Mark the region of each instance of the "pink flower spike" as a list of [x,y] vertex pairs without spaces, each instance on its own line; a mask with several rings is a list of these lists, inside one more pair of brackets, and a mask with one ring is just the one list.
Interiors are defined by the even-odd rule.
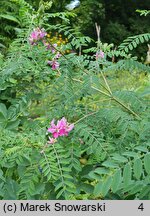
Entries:
[[57,59],[61,57],[62,55],[58,52],[55,56],[54,58]]
[[51,49],[51,46],[48,42],[46,45],[46,49],[49,50]]
[[54,128],[48,128],[48,130],[47,131],[51,133],[53,133],[57,130]]
[[59,122],[58,120],[57,126],[60,127],[66,127],[67,125],[67,120],[63,117]]
[[74,124],[69,124],[65,118],[64,116],[62,119],[57,121],[57,125],[54,124],[54,118],[51,122],[51,126],[52,127],[48,128],[48,132],[52,133],[53,138],[58,138],[60,136],[68,136],[68,133],[74,128]]
[[57,61],[53,61],[52,64],[52,70],[57,70],[59,67],[59,63]]
[[44,38],[47,34],[44,29],[36,28],[36,30],[35,28],[31,34],[30,33],[29,40],[30,44],[32,45],[36,44],[36,42]]
[[104,52],[100,50],[100,54],[99,54],[101,58],[104,58]]
[[44,29],[42,29],[40,30],[39,28],[39,35],[41,39],[45,37],[47,34]]
[[52,61],[48,60],[47,63],[48,65],[52,65]]
[[52,70],[55,70],[59,68],[59,63],[56,61],[55,60],[51,61],[48,60],[47,63],[48,64],[52,66]]
[[44,40],[42,41],[47,50],[51,49],[51,47],[49,43]]
[[55,120],[53,119],[51,122],[51,126],[54,127],[55,127],[55,123],[54,125]]
[[53,44],[52,50],[51,50],[53,54],[57,51],[56,50],[55,48],[57,47],[57,44]]
[[94,56],[96,56],[96,60],[100,58],[103,59],[104,57],[104,52],[101,50],[95,53],[97,54]]

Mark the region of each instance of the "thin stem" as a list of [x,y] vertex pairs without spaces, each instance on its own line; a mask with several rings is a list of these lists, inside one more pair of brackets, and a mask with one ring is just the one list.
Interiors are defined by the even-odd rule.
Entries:
[[93,86],[91,86],[91,88],[103,94],[104,95],[109,96],[107,97],[112,97],[110,95],[103,91],[102,91],[99,89]]
[[69,60],[64,54],[51,43],[49,43],[52,48],[57,51],[67,60]]
[[97,113],[99,111],[95,111],[95,112],[90,113],[81,118],[74,123],[74,125],[78,123],[84,119],[88,117]]
[[[97,70],[100,71],[101,74],[105,84],[105,83],[106,87],[101,84],[100,85],[102,85],[112,95],[112,92],[109,85],[103,73],[102,70],[99,70],[99,64],[98,64],[98,60],[96,60],[96,62],[97,64],[96,65],[97,65]],[[107,87],[107,88],[106,88]]]
[[112,92],[108,83],[102,71],[100,71],[104,81],[110,94],[112,95]]
[[100,84],[109,94],[110,92],[101,82]]
[[139,119],[141,119],[141,117],[131,109],[124,104],[116,98],[115,97],[111,97],[113,98],[111,99],[115,101],[122,106],[131,113]]
[[101,30],[100,26],[97,25],[97,23],[95,23],[96,31],[97,35],[98,47],[100,43],[100,30]]
[[[91,86],[91,88],[96,90],[97,91],[98,91],[103,94],[110,97],[110,95],[103,91],[102,91],[99,89],[93,86]],[[83,83],[83,81],[73,78],[72,79],[72,80],[82,83]]]
[[[112,96],[114,95],[110,94],[105,93],[107,92],[102,91],[99,89],[93,86],[91,86],[91,88],[101,93],[106,96],[115,101],[123,107],[129,112],[135,116],[139,119],[141,119],[139,115],[132,110],[132,109],[128,107],[123,103],[116,98]],[[83,83],[83,81],[77,79],[73,79],[73,80],[78,82]]]
[[[101,31],[100,25],[99,25],[96,23],[95,22],[97,37],[98,43],[97,44],[97,48],[101,48],[99,47],[100,45],[100,29]],[[102,71],[100,70],[102,77],[105,83],[110,94],[112,95],[112,92],[108,83]],[[98,60],[97,63],[97,69],[99,70]]]

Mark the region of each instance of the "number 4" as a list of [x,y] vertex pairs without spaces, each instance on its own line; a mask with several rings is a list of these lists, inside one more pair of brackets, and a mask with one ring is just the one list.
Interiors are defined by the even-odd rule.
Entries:
[[138,208],[139,210],[143,211],[144,210],[143,203],[141,203]]

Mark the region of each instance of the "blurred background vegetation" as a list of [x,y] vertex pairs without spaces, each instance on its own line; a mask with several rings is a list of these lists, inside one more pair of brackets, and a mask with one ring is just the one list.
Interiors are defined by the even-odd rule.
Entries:
[[[144,9],[149,10],[150,8],[149,0],[123,0],[80,0],[80,5],[72,10],[70,11],[76,14],[76,16],[71,18],[70,23],[71,27],[85,35],[89,36],[95,40],[96,40],[95,22],[101,26],[101,38],[102,42],[114,43],[115,48],[125,39],[130,36],[143,33],[150,32],[150,16],[140,16],[140,14],[136,12],[136,9]],[[0,28],[1,35],[0,36],[0,46],[3,50],[3,48],[8,47],[13,38],[15,38],[17,33],[22,26],[23,25],[20,21],[19,17],[20,15],[19,4],[15,4],[22,0],[0,0],[0,19],[1,23]],[[52,7],[46,11],[50,13],[62,12],[67,11],[66,6],[68,4],[72,1],[70,0],[52,0]],[[140,59],[144,61],[146,55],[147,49],[147,44],[145,43],[134,50]],[[26,0],[27,4],[28,3],[36,9],[40,8],[39,7],[40,0]],[[49,21],[53,24],[58,23],[63,23],[64,21],[57,18]],[[43,0],[43,2],[48,2],[47,0]]]

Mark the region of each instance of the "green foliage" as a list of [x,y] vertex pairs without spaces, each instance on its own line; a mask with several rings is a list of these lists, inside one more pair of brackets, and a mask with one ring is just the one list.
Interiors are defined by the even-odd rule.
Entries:
[[140,16],[144,16],[143,15],[145,16],[149,15],[150,11],[150,10],[136,10],[136,12],[140,13]]
[[47,29],[58,31],[60,33],[62,33],[69,39],[70,43],[70,44],[66,46],[66,48],[73,49],[78,49],[83,46],[87,46],[87,44],[91,42],[91,38],[90,37],[81,35],[81,33],[77,31],[76,31],[69,26],[57,24],[58,25],[53,26],[49,26],[49,28]]
[[[149,180],[149,165],[148,165],[150,157],[149,152],[149,148],[148,150],[149,145],[145,145],[145,149],[143,148],[137,147],[133,149],[133,151],[126,151],[120,155],[115,153],[109,160],[109,163],[104,162],[101,168],[97,168],[89,173],[90,177],[95,179],[95,175],[96,173],[98,182],[95,186],[95,195],[105,197],[110,189],[109,196],[113,194],[119,195],[121,199],[130,199],[131,196],[135,196],[136,199],[149,199],[149,186],[148,188]],[[105,172],[101,172],[101,170],[105,170]],[[99,180],[99,176],[100,174],[101,178]]]
[[135,70],[140,72],[144,71],[149,73],[150,71],[149,66],[146,65],[141,63],[141,62],[138,61],[130,58],[131,59],[124,60],[120,60],[119,63],[118,61],[116,65],[112,65],[111,68],[111,69],[118,70],[127,70],[131,72]]
[[127,53],[135,48],[140,44],[146,42],[148,42],[150,39],[150,33],[147,33],[138,35],[130,37],[129,37],[123,41],[123,43],[118,47],[120,51],[125,51]]
[[1,102],[0,107],[0,127],[2,128],[13,129],[17,127],[19,123],[19,119],[18,121],[16,114],[17,113],[15,108],[11,107],[9,107],[8,111],[4,103],[3,105]]

